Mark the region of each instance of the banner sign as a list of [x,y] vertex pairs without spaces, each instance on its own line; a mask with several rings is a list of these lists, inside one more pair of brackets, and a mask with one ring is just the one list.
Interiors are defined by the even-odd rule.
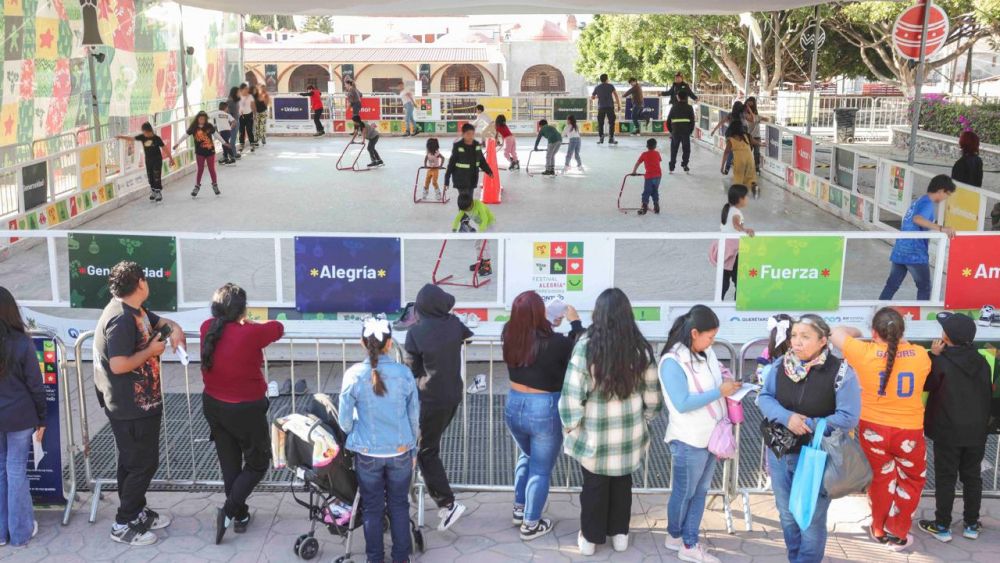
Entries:
[[590,309],[599,294],[613,284],[612,270],[609,266],[613,263],[613,244],[608,238],[590,237],[585,239],[569,240],[535,240],[523,238],[514,238],[508,241],[505,254],[506,258],[505,294],[508,308],[520,293],[530,290],[537,292],[546,301],[558,298],[578,308]]
[[423,63],[419,65],[419,74],[418,72],[419,79],[422,84],[422,89],[423,93],[430,93],[431,85],[431,65],[429,64]]
[[988,304],[996,305],[996,299],[1000,294],[1000,253],[989,250],[1000,248],[1000,234],[979,237],[965,236],[957,236],[951,240],[949,248],[945,297],[945,307],[949,309],[976,309]]
[[108,277],[113,266],[124,260],[134,261],[142,266],[150,288],[150,296],[145,306],[154,311],[177,311],[176,238],[168,236],[142,236],[107,234],[83,234],[69,233],[68,238],[69,282],[71,308],[103,309],[112,297],[108,285]]
[[979,215],[980,205],[980,197],[978,193],[958,186],[955,193],[948,198],[945,205],[944,224],[959,231],[979,231],[983,224]]
[[699,104],[699,125],[700,129],[706,130],[710,130],[711,126],[710,121],[710,107],[706,104]]
[[772,125],[766,125],[766,135],[767,141],[766,154],[767,158],[774,160],[781,160],[781,131],[779,128]]
[[813,140],[809,137],[798,135],[793,135],[793,166],[797,169],[813,175],[813,169],[814,151]]
[[268,92],[278,92],[278,64],[265,64],[264,67],[265,84]]
[[276,121],[293,120],[310,120],[309,99],[304,97],[273,97],[274,105],[274,117]]
[[65,504],[66,501],[63,490],[61,446],[59,377],[66,375],[59,373],[57,352],[55,341],[50,338],[37,336],[33,338],[40,370],[42,374],[47,410],[45,425],[46,429],[41,444],[37,445],[32,435],[33,448],[29,451],[27,476],[33,504]]
[[478,103],[484,106],[484,113],[495,121],[496,116],[502,114],[511,122],[513,115],[513,103],[512,98],[506,97],[488,97],[484,98],[479,98]]
[[344,81],[348,78],[354,79],[354,64],[341,64],[341,72],[342,88],[347,89],[344,85]]
[[904,215],[910,206],[912,198],[912,175],[904,168],[890,164],[886,161],[880,161],[878,171],[876,183],[876,190],[878,194],[878,205],[900,216]]
[[101,180],[101,149],[102,145],[96,145],[81,150],[79,155],[80,173],[80,190],[87,190],[97,186]]
[[24,212],[44,204],[47,200],[48,190],[47,163],[44,161],[22,167],[22,180],[24,203]]
[[[660,97],[649,97],[643,99],[644,112],[643,115],[639,116],[639,119],[659,119],[660,103]],[[625,119],[629,120],[633,119],[634,104],[631,97],[626,100],[625,115]]]
[[833,165],[834,169],[831,179],[838,185],[852,191],[856,191],[856,183],[858,168],[858,160],[855,153],[847,149],[836,148],[833,153],[834,157]]
[[397,238],[349,237],[295,237],[295,250],[296,310],[307,313],[349,312],[382,313],[397,312],[401,306],[402,281],[401,270],[401,241]]
[[571,115],[576,116],[577,120],[581,121],[585,120],[588,113],[588,106],[589,102],[588,98],[553,98],[553,120],[560,121],[564,121]]
[[[376,121],[381,120],[381,99],[376,97],[366,97],[361,99],[361,119],[364,121]],[[350,122],[353,118],[353,109],[348,105],[346,108],[346,120]]]
[[831,311],[839,308],[842,285],[845,244],[844,238],[838,236],[810,237],[758,236],[741,238],[739,244],[738,289],[736,303],[737,310],[772,311],[810,310],[819,311]]

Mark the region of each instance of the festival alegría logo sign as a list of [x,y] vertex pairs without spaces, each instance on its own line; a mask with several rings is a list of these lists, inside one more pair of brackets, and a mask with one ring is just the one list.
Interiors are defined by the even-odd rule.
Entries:
[[831,236],[805,237],[769,236],[741,237],[739,248],[737,310],[784,311],[829,311],[839,308],[842,284],[845,245],[843,237]]
[[987,304],[1000,305],[1000,234],[986,236],[958,236],[950,241],[946,282],[945,306],[950,309],[975,309]]

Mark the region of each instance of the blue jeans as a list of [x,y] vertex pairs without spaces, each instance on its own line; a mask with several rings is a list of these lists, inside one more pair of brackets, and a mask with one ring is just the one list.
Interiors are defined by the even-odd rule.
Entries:
[[827,495],[825,490],[821,488],[812,521],[807,529],[801,531],[788,507],[793,478],[798,459],[798,454],[787,454],[779,459],[768,449],[768,468],[772,483],[772,487],[790,563],[817,563],[823,560],[827,535],[827,513],[831,500]]
[[574,155],[578,167],[583,165],[580,157],[581,140],[583,139],[576,137],[568,139],[568,148],[565,161],[565,166],[569,166],[572,158]]
[[410,127],[412,126],[412,132],[417,132],[417,127],[414,115],[414,104],[410,102],[404,103],[405,117],[404,126],[406,133],[411,131]]
[[697,448],[680,441],[674,440],[669,443],[672,459],[672,490],[667,507],[668,524],[666,529],[672,538],[682,538],[685,545],[691,547],[698,543],[699,531],[706,503],[706,498],[714,473],[717,458],[705,448]]
[[28,429],[12,432],[0,432],[0,538],[7,539],[12,546],[24,545],[30,540],[33,529],[33,508],[27,475],[28,456],[34,429]]
[[384,559],[384,545],[383,541],[384,527],[383,518],[386,512],[387,500],[392,543],[391,554],[393,562],[408,561],[411,551],[411,543],[408,494],[413,470],[413,450],[404,454],[387,458],[374,457],[356,454],[355,466],[362,500],[364,532],[366,547],[366,558],[369,563],[382,563]]
[[545,393],[523,393],[511,390],[508,395],[505,410],[505,421],[519,449],[514,478],[515,494],[515,505],[524,506],[524,521],[530,523],[539,521],[548,496],[551,474],[562,447],[563,437],[562,427],[558,410],[559,392]]
[[899,289],[908,272],[912,276],[917,288],[917,300],[929,300],[931,291],[931,280],[929,264],[925,263],[921,264],[900,264],[891,262],[890,272],[883,289],[878,300],[891,300]]
[[[228,148],[223,144],[223,160],[235,160],[235,147]],[[219,133],[220,135],[226,143],[232,143],[231,138],[232,134],[231,131],[220,130]]]
[[650,199],[657,204],[659,203],[659,186],[661,181],[661,177],[655,178],[647,178],[644,182],[644,187],[642,195],[642,204],[647,205]]

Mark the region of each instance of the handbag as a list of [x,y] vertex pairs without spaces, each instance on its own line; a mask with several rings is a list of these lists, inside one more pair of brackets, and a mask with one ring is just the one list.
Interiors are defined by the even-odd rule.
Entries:
[[836,499],[855,493],[865,492],[873,480],[873,473],[870,465],[858,441],[848,432],[838,429],[829,436],[823,437],[821,444],[823,450],[828,454],[828,458],[823,479],[824,488],[831,499]]
[[828,454],[822,448],[822,440],[826,427],[826,420],[821,418],[817,424],[811,443],[804,445],[801,449],[792,481],[791,490],[789,496],[789,509],[800,529],[804,531],[810,527],[824,478]]

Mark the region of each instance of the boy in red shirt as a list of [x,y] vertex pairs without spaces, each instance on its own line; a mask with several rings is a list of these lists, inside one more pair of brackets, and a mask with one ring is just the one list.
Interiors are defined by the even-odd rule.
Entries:
[[661,156],[656,149],[657,143],[656,139],[649,139],[646,144],[648,150],[641,154],[633,169],[632,174],[636,174],[641,163],[644,167],[644,187],[642,195],[642,207],[638,212],[639,216],[647,213],[649,200],[652,199],[653,203],[653,210],[655,214],[660,214],[659,197],[659,187],[662,175],[661,166]]

